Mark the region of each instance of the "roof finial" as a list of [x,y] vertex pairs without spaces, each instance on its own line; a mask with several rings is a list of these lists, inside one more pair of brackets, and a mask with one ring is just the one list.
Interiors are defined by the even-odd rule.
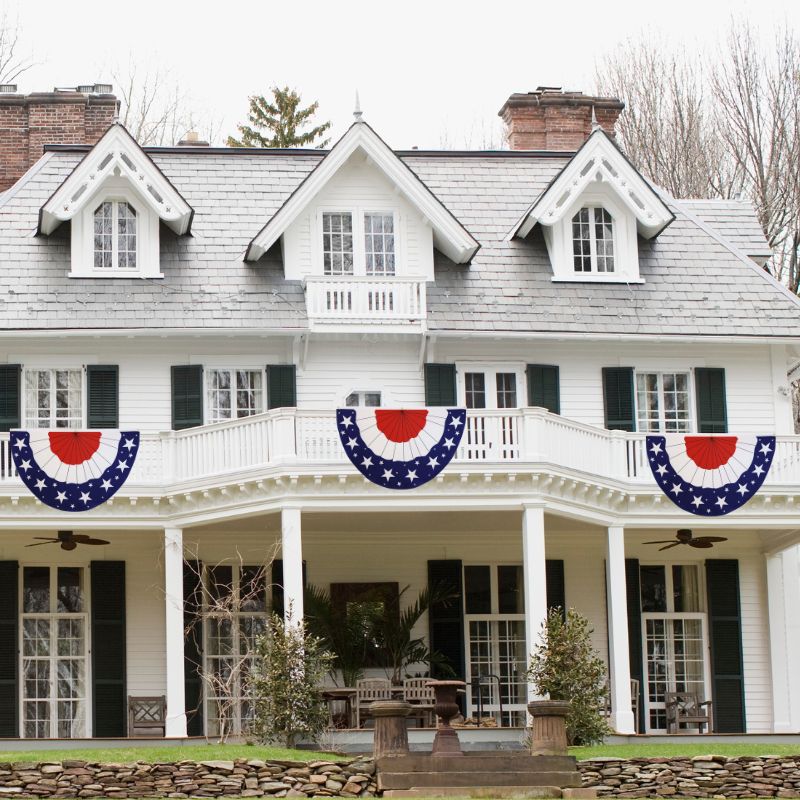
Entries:
[[355,105],[353,113],[354,118],[356,122],[362,121],[363,113],[360,106],[360,102],[358,90],[356,90],[355,97]]
[[591,110],[591,127],[592,133],[602,128],[601,127],[596,118],[595,107],[592,103]]

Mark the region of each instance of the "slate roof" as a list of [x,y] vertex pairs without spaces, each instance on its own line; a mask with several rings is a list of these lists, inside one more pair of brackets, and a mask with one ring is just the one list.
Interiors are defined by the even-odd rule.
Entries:
[[746,254],[756,258],[768,258],[772,253],[761,226],[755,209],[749,200],[682,200],[681,205],[716,230]]
[[[568,159],[534,154],[447,154],[407,152],[400,155],[482,245],[471,265],[456,265],[437,252],[435,283],[428,287],[429,330],[611,334],[796,336],[800,319],[800,302],[682,204],[668,201],[677,218],[656,240],[639,242],[642,284],[554,283],[543,238],[537,227],[526,240],[507,240],[510,229]],[[302,284],[284,280],[277,246],[255,264],[242,261],[247,244],[321,158],[321,151],[247,152],[148,150],[156,163],[196,211],[191,236],[179,237],[161,226],[162,280],[69,278],[69,225],[63,225],[50,237],[35,236],[39,208],[80,160],[82,152],[63,148],[49,153],[44,161],[0,201],[0,329],[126,328],[247,329],[281,328],[290,331],[308,328]]]

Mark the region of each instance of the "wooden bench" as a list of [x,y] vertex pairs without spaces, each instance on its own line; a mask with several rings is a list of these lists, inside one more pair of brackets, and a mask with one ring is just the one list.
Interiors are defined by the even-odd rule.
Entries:
[[667,731],[670,735],[679,733],[681,725],[697,725],[702,735],[704,727],[708,727],[706,733],[711,733],[711,709],[712,701],[700,701],[700,697],[697,693],[687,692],[666,692],[665,700],[667,723]]
[[166,712],[166,700],[164,696],[141,697],[128,696],[128,733],[129,737],[165,736]]

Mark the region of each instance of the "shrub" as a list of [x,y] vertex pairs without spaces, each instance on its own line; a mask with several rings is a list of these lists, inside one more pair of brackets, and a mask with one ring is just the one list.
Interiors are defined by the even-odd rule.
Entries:
[[527,676],[537,694],[555,699],[571,701],[570,712],[566,720],[568,741],[572,745],[587,745],[600,742],[610,730],[603,715],[607,696],[607,673],[605,664],[591,645],[590,636],[592,632],[587,619],[571,608],[564,615],[561,608],[551,609],[542,627],[540,642],[531,655]]
[[303,738],[317,740],[328,725],[329,711],[321,692],[324,679],[331,668],[334,656],[325,650],[320,639],[307,633],[303,624],[292,624],[287,627],[279,616],[273,615],[268,621],[266,634],[257,640],[256,650],[257,660],[250,681],[254,705],[254,733],[263,743],[280,743],[291,749]]

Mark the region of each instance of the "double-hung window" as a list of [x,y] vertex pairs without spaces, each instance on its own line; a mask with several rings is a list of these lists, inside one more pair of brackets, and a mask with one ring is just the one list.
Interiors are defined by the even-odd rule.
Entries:
[[381,277],[395,275],[397,258],[396,241],[396,223],[394,213],[373,211],[324,211],[321,216],[323,275],[331,276],[363,275]]
[[587,206],[580,209],[572,220],[573,266],[575,273],[614,273],[614,225],[612,215],[602,206]]
[[691,431],[691,404],[689,382],[689,374],[681,372],[636,372],[636,397],[638,430],[644,432],[679,433]]
[[381,393],[377,391],[353,391],[345,398],[345,407],[381,407]]
[[242,369],[215,369],[206,370],[207,392],[208,422],[212,423],[245,417],[260,413],[264,410],[263,393],[263,371]]
[[133,206],[126,202],[115,200],[106,200],[95,209],[93,218],[94,234],[94,246],[93,265],[96,270],[134,271],[138,269],[137,258],[137,214]]
[[83,408],[82,395],[83,373],[82,369],[26,369],[25,374],[25,419],[27,428],[81,428],[83,421]]

